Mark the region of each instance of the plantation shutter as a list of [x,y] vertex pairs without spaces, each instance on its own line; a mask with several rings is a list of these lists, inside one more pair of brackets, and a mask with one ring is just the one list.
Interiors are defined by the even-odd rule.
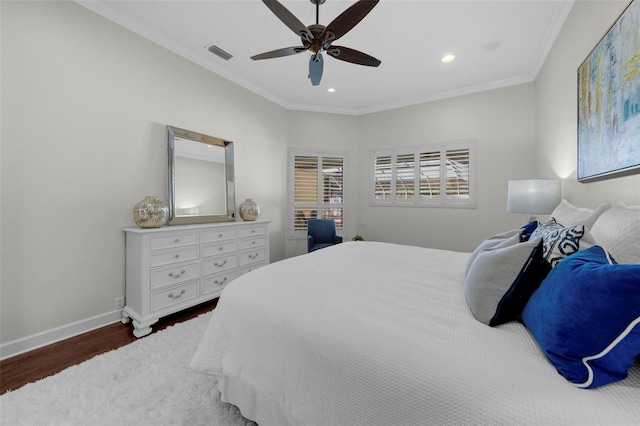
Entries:
[[292,218],[289,229],[292,237],[306,237],[307,220],[319,218],[335,220],[337,230],[340,235],[343,229],[345,172],[344,171],[346,154],[322,153],[292,151],[290,158],[290,167],[293,171],[292,182]]
[[378,199],[390,199],[392,195],[391,193],[392,171],[391,155],[375,156],[374,171],[374,197]]
[[310,156],[295,156],[294,163],[294,172],[295,176],[294,183],[294,230],[306,230],[306,223],[308,219],[317,218],[318,182],[318,158]]
[[420,168],[419,190],[420,198],[423,199],[439,199],[441,191],[440,172],[440,151],[433,151],[431,152],[420,152],[419,166]]
[[460,149],[456,150],[450,150],[446,151],[446,164],[447,168],[446,191],[446,197],[449,199],[468,199],[470,195],[469,180],[469,162],[470,154],[469,149]]
[[415,192],[415,156],[412,152],[407,154],[400,154],[396,156],[396,199],[413,199]]
[[390,151],[372,151],[370,157],[372,162],[373,176],[370,185],[370,204],[375,205],[399,205],[433,207],[475,207],[475,141],[471,140],[402,148]]

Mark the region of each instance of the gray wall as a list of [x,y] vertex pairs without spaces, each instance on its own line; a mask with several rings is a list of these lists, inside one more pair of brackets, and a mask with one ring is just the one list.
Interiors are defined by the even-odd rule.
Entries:
[[[530,83],[373,114],[361,117],[361,133],[358,157],[360,187],[358,201],[358,233],[368,240],[376,240],[461,251],[471,251],[488,235],[525,224],[529,215],[513,215],[506,212],[506,192],[509,179],[529,177],[533,175],[533,163],[527,160],[535,155],[534,134],[534,84]],[[369,168],[369,150],[398,146],[410,146],[464,139],[476,139],[478,156],[477,166],[478,198],[477,209],[466,209],[369,206],[368,194]]]
[[114,311],[114,298],[124,295],[124,236],[120,228],[133,225],[132,206],[146,195],[157,195],[166,201],[166,124],[173,125],[235,141],[237,204],[250,197],[261,203],[263,219],[271,221],[271,253],[273,260],[283,259],[285,250],[284,223],[286,204],[287,111],[282,108],[106,20],[73,2],[1,2],[2,32],[2,90],[1,331],[2,343]]
[[[287,149],[293,147],[348,151],[352,174],[348,195],[347,237],[359,233],[368,239],[468,251],[490,233],[522,224],[527,215],[506,214],[506,188],[508,179],[557,176],[557,161],[568,164],[567,197],[578,204],[595,205],[601,200],[640,203],[639,176],[586,184],[575,183],[575,110],[575,69],[621,11],[627,2],[607,1],[578,1],[536,82],[358,117],[286,110],[102,18],[73,2],[0,2],[1,31],[0,230],[0,340],[2,344],[94,318],[103,319],[117,317],[113,299],[124,295],[124,237],[120,228],[133,225],[130,209],[147,194],[165,197],[166,167],[165,125],[169,124],[235,141],[237,204],[250,197],[261,205],[261,219],[270,220],[272,262],[304,252],[304,242],[286,240],[287,198]],[[439,209],[368,207],[368,151],[374,148],[411,145],[469,138],[478,139],[479,171],[478,209]]]
[[629,2],[611,0],[605,1],[577,0],[536,81],[536,142],[538,158],[537,168],[538,174],[550,177],[559,177],[564,179],[563,191],[567,199],[580,205],[595,207],[604,201],[614,203],[621,200],[631,204],[640,204],[640,175],[636,175],[587,183],[578,183],[576,179],[577,156],[577,68],[587,56],[625,8]]

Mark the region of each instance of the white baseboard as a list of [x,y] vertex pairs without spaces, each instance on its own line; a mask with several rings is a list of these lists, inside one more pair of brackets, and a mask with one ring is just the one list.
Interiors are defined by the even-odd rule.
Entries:
[[118,322],[122,317],[122,310],[117,310],[62,326],[43,332],[5,343],[0,346],[0,360],[1,360],[33,350],[95,329]]

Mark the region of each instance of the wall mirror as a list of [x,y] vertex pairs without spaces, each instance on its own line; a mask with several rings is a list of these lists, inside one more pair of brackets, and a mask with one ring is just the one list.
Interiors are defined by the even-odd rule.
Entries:
[[233,142],[167,125],[168,137],[168,187],[169,225],[177,225],[235,221],[235,198]]

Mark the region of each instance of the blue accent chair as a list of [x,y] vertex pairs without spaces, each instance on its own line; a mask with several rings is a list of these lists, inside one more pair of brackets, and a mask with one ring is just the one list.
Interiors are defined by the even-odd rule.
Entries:
[[342,237],[337,235],[336,234],[336,226],[334,220],[326,219],[310,219],[307,221],[308,235],[308,252],[310,252],[333,245],[340,243],[342,243]]

